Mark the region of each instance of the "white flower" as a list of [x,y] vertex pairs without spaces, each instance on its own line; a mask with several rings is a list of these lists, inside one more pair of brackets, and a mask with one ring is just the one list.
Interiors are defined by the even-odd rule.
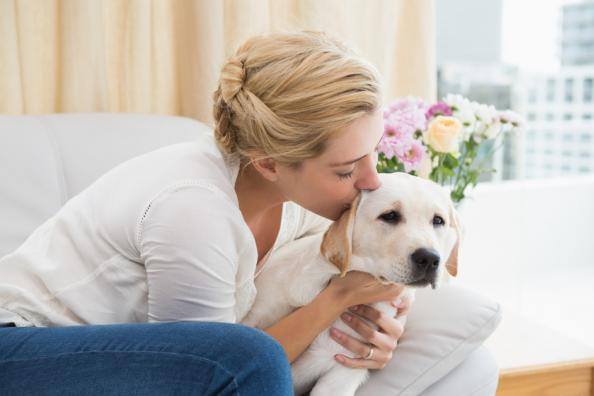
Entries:
[[495,107],[491,105],[480,104],[476,102],[471,102],[476,115],[477,120],[473,134],[474,134],[475,140],[480,142],[483,138],[491,139],[498,135],[501,130],[501,125],[498,117],[498,113]]
[[461,134],[462,141],[468,141],[475,129],[476,118],[473,104],[466,98],[461,95],[449,94],[442,100],[453,109],[453,116],[457,118],[462,124],[463,128]]
[[502,124],[497,120],[491,124],[486,130],[483,135],[488,139],[493,139],[501,132],[502,128]]
[[517,113],[513,111],[508,109],[509,110],[502,111],[497,114],[502,123],[510,124],[510,127],[522,129],[525,122],[522,116]]
[[497,111],[495,107],[491,105],[480,104],[475,102],[472,102],[475,112],[477,119],[481,120],[484,124],[488,125],[496,121],[498,115]]

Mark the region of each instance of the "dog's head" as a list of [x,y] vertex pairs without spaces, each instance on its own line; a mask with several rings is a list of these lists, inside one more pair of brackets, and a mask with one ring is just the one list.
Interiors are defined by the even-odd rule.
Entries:
[[432,181],[402,173],[392,174],[381,174],[382,186],[376,190],[362,192],[336,222],[331,225],[326,232],[321,248],[322,255],[340,269],[342,276],[349,270],[365,271],[389,281],[420,287],[430,285],[435,289],[440,277],[444,265],[452,276],[456,276],[461,238],[461,231],[457,213],[447,191]]

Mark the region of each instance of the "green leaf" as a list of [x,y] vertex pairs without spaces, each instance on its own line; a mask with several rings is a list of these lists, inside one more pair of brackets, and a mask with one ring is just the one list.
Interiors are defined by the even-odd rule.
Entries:
[[450,177],[452,177],[456,174],[451,169],[442,166],[440,169],[444,174]]
[[459,166],[459,162],[457,158],[456,158],[450,154],[447,154],[445,158],[444,159],[444,165],[451,169],[457,168]]

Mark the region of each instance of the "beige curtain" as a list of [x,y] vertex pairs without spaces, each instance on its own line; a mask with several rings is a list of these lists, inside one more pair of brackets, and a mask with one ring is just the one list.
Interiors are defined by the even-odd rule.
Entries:
[[93,111],[159,113],[189,116],[210,124],[212,95],[222,63],[238,44],[250,35],[280,30],[284,31],[303,28],[325,30],[343,39],[377,66],[383,76],[386,89],[385,101],[404,95],[417,95],[429,100],[435,99],[435,77],[434,0],[0,0],[0,114],[28,114]]

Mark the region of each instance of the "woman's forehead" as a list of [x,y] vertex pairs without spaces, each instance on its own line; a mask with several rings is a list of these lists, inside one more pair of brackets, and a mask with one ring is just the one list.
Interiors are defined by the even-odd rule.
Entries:
[[329,144],[322,156],[326,165],[331,167],[342,166],[347,166],[363,158],[373,152],[379,143],[382,135],[380,135],[379,140],[376,140],[376,134],[367,132],[365,138],[359,141],[355,141],[345,136],[342,137],[342,141],[335,141]]
[[360,159],[374,150],[381,139],[383,135],[383,117],[380,111],[362,116],[354,121],[333,137],[328,140],[328,145],[322,156],[328,166],[333,166],[333,164],[338,164]]

